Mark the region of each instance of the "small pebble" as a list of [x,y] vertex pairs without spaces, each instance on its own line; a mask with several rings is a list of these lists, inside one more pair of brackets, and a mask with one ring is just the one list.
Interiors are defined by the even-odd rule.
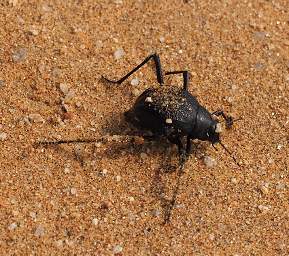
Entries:
[[237,184],[238,182],[236,178],[232,178],[231,181],[233,184]]
[[278,144],[277,147],[278,150],[281,150],[283,146],[282,144]]
[[17,227],[17,223],[11,223],[8,227],[9,230],[11,231],[16,229]]
[[65,83],[61,83],[60,82],[59,87],[61,91],[64,95],[67,95],[69,91],[69,86]]
[[260,205],[259,204],[258,208],[261,212],[265,213],[269,211],[270,210],[270,206]]
[[133,78],[135,79],[132,79],[130,83],[131,83],[132,86],[137,86],[139,83],[139,79],[137,78]]
[[69,167],[65,167],[64,169],[64,173],[67,174],[71,173],[70,172],[70,168]]
[[134,197],[130,197],[127,199],[131,202],[135,201]]
[[137,97],[138,96],[139,96],[141,92],[140,91],[139,89],[135,88],[132,90],[132,94]]
[[108,170],[106,169],[101,170],[100,172],[102,176],[106,176],[108,172]]
[[14,7],[18,4],[18,0],[9,0],[8,3]]
[[0,80],[0,88],[3,87],[5,82],[3,81],[5,80]]
[[0,141],[5,141],[7,138],[7,133],[4,132],[0,132]]
[[118,254],[122,252],[123,248],[121,245],[116,245],[115,247],[114,245],[113,252],[114,254]]
[[96,218],[93,218],[92,220],[92,224],[95,226],[97,226],[99,222],[100,221]]
[[159,39],[160,42],[163,43],[165,42],[165,37],[161,36]]
[[221,133],[222,131],[222,127],[221,123],[217,123],[215,131],[217,133]]
[[147,158],[148,157],[146,153],[142,152],[140,155],[141,159],[143,159],[143,160]]
[[72,90],[69,90],[67,94],[65,96],[64,100],[62,101],[67,102],[68,102],[72,99],[74,98],[75,94],[74,90],[70,89]]
[[39,34],[39,30],[34,27],[31,27],[28,31],[31,35],[36,36]]
[[151,97],[147,97],[145,100],[145,102],[151,102],[149,103],[153,102],[152,98]]
[[270,184],[266,183],[259,186],[260,191],[264,194],[268,194],[269,192],[269,187],[268,189],[269,185]]
[[121,181],[121,176],[117,175],[116,178],[117,183],[118,182]]
[[124,50],[121,48],[117,49],[114,53],[114,58],[118,60],[119,59],[121,59],[125,54]]
[[27,56],[27,49],[25,48],[21,48],[17,49],[12,55],[12,58],[14,62],[20,62],[25,60]]
[[276,186],[277,191],[278,190],[282,190],[285,189],[285,185],[286,184],[282,183],[279,182]]
[[35,123],[42,123],[40,122],[44,123],[45,121],[41,115],[39,114],[29,114],[28,116],[29,120],[34,122]]
[[172,119],[170,118],[168,118],[164,121],[168,124],[172,124]]
[[156,217],[160,216],[161,212],[159,209],[153,209],[151,212],[152,216]]
[[45,231],[44,227],[40,225],[39,225],[36,229],[34,233],[34,235],[38,237],[42,237],[44,235]]
[[204,164],[209,168],[214,168],[212,167],[216,166],[217,163],[215,159],[209,156],[205,156],[204,159]]
[[63,240],[59,239],[61,240],[57,240],[55,243],[56,246],[58,247],[62,247],[63,245]]
[[215,238],[215,235],[213,234],[209,234],[209,238],[212,242]]
[[32,219],[36,219],[36,213],[34,212],[30,212],[29,215]]
[[76,195],[77,191],[76,188],[72,188],[71,187],[70,192],[72,195]]

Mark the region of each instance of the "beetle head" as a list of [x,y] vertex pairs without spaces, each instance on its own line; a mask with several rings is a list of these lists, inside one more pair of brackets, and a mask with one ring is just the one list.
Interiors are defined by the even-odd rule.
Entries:
[[217,121],[213,120],[212,121],[212,122],[207,132],[208,139],[206,139],[212,143],[212,144],[219,143],[220,141],[220,128],[219,124],[220,125]]

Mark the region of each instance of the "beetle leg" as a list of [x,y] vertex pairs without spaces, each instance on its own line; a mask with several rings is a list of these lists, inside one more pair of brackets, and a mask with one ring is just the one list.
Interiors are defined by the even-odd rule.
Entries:
[[102,78],[108,82],[113,83],[120,84],[124,81],[131,75],[139,69],[144,65],[151,59],[153,59],[155,64],[156,70],[157,80],[160,85],[164,84],[163,83],[163,78],[161,65],[159,55],[155,53],[156,54],[149,55],[148,57],[132,70],[120,79],[115,81],[116,80],[110,80],[102,76]]
[[187,137],[186,152],[187,156],[188,155],[191,153],[192,145],[191,139],[188,135]]
[[188,71],[173,71],[171,72],[166,72],[165,75],[176,74],[183,74],[183,89],[187,91],[188,89],[188,87],[190,75]]
[[220,116],[221,115],[224,119],[226,123],[226,127],[229,128],[231,128],[233,124],[234,121],[232,117],[225,114],[223,110],[218,110],[214,112],[210,115]]

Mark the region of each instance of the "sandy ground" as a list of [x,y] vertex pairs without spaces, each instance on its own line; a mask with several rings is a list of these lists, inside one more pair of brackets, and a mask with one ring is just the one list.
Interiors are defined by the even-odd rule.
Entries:
[[[134,0],[38,1],[5,0],[0,3],[0,226],[0,255],[253,255],[289,255],[289,159],[288,155],[289,99],[289,1],[228,1]],[[208,143],[196,143],[197,148],[185,165],[176,204],[172,212],[171,222],[163,226],[165,198],[170,200],[176,184],[176,172],[168,173],[166,169],[176,165],[176,148],[164,142],[147,142],[143,144],[114,140],[103,143],[83,145],[35,146],[35,141],[46,140],[96,138],[110,134],[124,134],[131,129],[123,120],[123,112],[129,108],[138,94],[148,87],[157,85],[152,64],[146,66],[120,86],[112,86],[102,82],[99,77],[119,78],[154,51],[160,55],[164,70],[191,70],[190,92],[210,111],[221,108],[235,117],[243,117],[242,121],[236,122],[233,129],[222,134],[223,141],[242,165],[237,166],[220,146],[216,152]],[[166,78],[166,84],[182,85],[180,78]],[[204,162],[204,155],[215,159],[214,166],[209,168]]]

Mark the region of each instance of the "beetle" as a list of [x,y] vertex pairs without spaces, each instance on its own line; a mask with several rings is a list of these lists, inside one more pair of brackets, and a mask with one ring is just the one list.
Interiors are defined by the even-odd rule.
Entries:
[[[148,88],[137,98],[132,108],[125,113],[125,119],[130,123],[136,127],[143,130],[148,130],[154,135],[151,137],[156,137],[165,136],[171,143],[176,144],[183,163],[191,149],[191,141],[197,139],[211,142],[213,146],[217,143],[221,144],[224,149],[230,154],[234,161],[238,164],[235,158],[220,140],[220,122],[215,119],[214,116],[222,116],[226,123],[226,127],[230,129],[233,124],[233,118],[227,115],[221,110],[211,113],[203,106],[199,103],[195,96],[190,93],[188,89],[190,75],[188,71],[175,71],[163,73],[159,55],[155,53],[145,58],[141,63],[124,76],[118,80],[111,80],[103,76],[101,77],[106,81],[115,84],[121,84],[135,72],[152,59],[155,63],[156,75],[160,87],[156,88]],[[183,84],[182,88],[175,86],[164,86],[164,75],[172,75],[174,74],[183,74]],[[183,138],[186,137],[186,146],[183,145]]]
[[[177,194],[180,184],[181,173],[188,155],[190,154],[192,145],[192,140],[198,139],[204,141],[209,141],[213,146],[218,142],[232,158],[239,165],[235,158],[220,140],[220,122],[213,117],[216,116],[223,116],[227,128],[231,128],[234,121],[239,120],[227,115],[221,110],[211,113],[203,106],[199,103],[195,96],[190,93],[188,89],[190,75],[188,71],[175,71],[163,73],[159,56],[158,54],[154,53],[145,58],[142,62],[124,76],[118,80],[111,80],[103,76],[102,77],[106,82],[114,84],[121,84],[135,72],[152,59],[154,61],[157,80],[160,86],[157,88],[148,88],[138,97],[132,107],[124,113],[126,121],[141,130],[146,130],[150,131],[152,135],[143,137],[153,139],[159,137],[165,137],[172,143],[177,145],[180,158],[179,163],[179,169],[177,183],[171,199],[166,206],[165,219],[165,223],[169,222],[172,210],[176,200]],[[183,85],[181,88],[177,86],[164,86],[164,75],[183,74]],[[70,140],[48,141],[40,142],[40,144],[88,143],[100,141],[95,139],[78,139],[76,140]],[[186,139],[186,146],[183,145],[183,139]]]

